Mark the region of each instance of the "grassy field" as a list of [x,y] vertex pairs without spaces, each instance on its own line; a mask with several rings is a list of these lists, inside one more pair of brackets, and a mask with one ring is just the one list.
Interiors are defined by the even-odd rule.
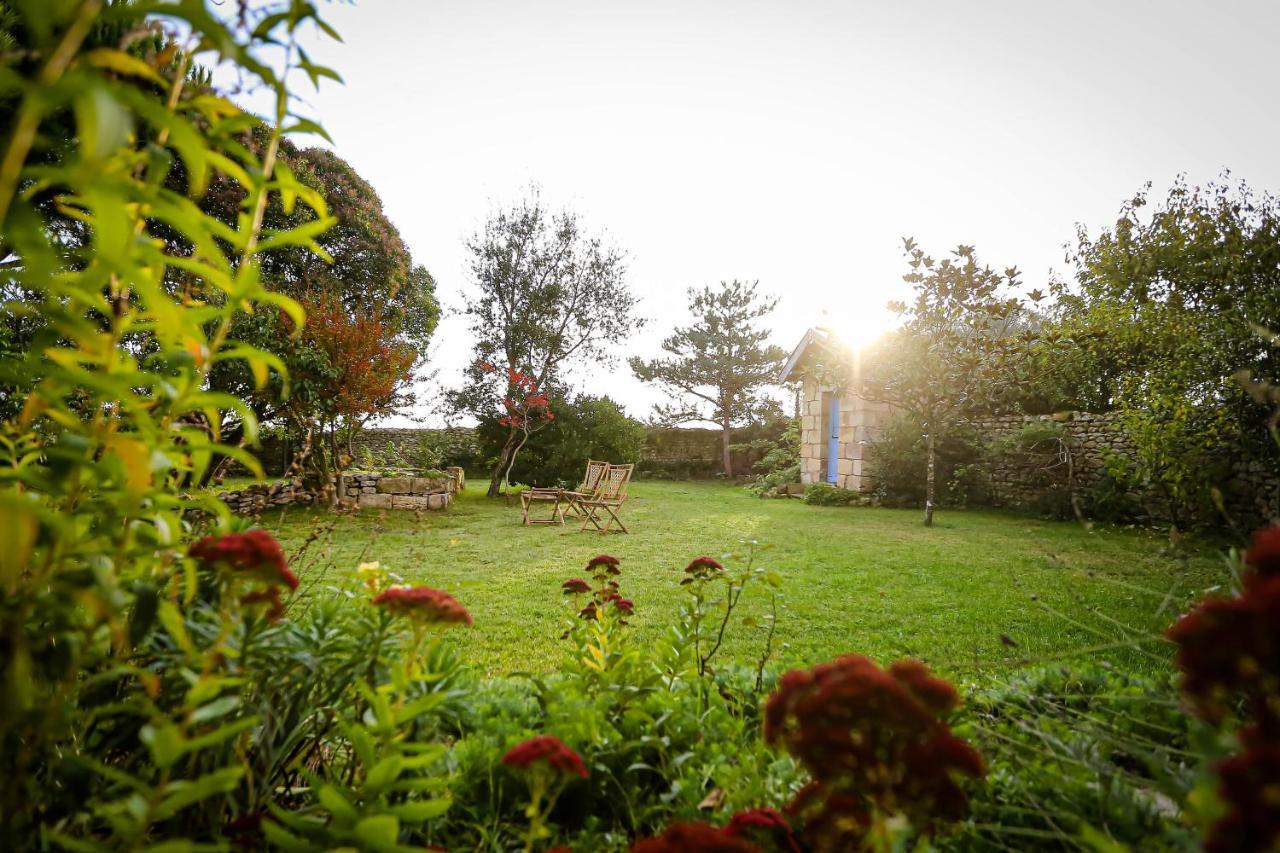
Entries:
[[[713,483],[644,482],[636,484],[624,512],[631,534],[603,536],[569,527],[521,526],[519,508],[483,498],[477,483],[444,513],[367,512],[348,517],[295,509],[263,518],[294,555],[311,540],[295,563],[307,598],[356,592],[355,568],[361,560],[377,560],[409,582],[443,587],[463,601],[475,618],[475,628],[452,634],[474,666],[490,674],[554,670],[564,652],[557,639],[566,612],[559,586],[596,553],[608,552],[623,559],[623,592],[636,601],[636,629],[645,642],[660,643],[685,593],[678,584],[682,568],[693,556],[738,550],[744,538],[771,544],[763,563],[783,576],[785,603],[778,628],[781,664],[809,664],[852,650],[882,660],[914,656],[953,676],[988,676],[1016,666],[1083,656],[1127,667],[1162,667],[1167,651],[1155,637],[1193,596],[1221,580],[1223,569],[1211,551],[1181,559],[1166,555],[1162,539],[1152,534],[1037,520],[993,512],[941,511],[934,529],[921,527],[918,512],[875,508],[818,508],[793,500],[761,500],[738,488]],[[735,624],[726,642],[726,657],[747,663],[759,656],[762,632]],[[746,593],[741,612],[758,616],[768,611],[768,588],[761,584]],[[1135,632],[1148,639],[1137,651],[1122,645]]]

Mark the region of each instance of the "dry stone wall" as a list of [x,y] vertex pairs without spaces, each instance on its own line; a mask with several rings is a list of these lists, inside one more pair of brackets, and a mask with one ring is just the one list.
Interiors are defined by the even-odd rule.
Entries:
[[[1114,413],[1097,414],[1072,412],[1038,416],[1008,416],[977,419],[970,423],[981,441],[989,446],[1011,445],[1032,423],[1056,424],[1069,454],[1069,463],[1048,464],[1043,454],[1034,459],[1024,453],[994,454],[988,465],[992,503],[999,506],[1026,506],[1056,494],[1086,495],[1106,476],[1109,458],[1132,458],[1135,448],[1125,435]],[[1219,486],[1227,516],[1245,524],[1252,524],[1280,517],[1280,472],[1259,461],[1239,461],[1234,464],[1230,477]],[[1163,497],[1155,489],[1136,487],[1126,495],[1151,518],[1166,518],[1167,512]]]
[[[389,474],[353,472],[343,476],[343,499],[361,508],[403,510],[441,510],[446,508],[458,492],[465,488],[465,474],[462,468],[449,468],[442,472],[432,474],[411,471]],[[218,496],[235,514],[256,515],[273,508],[292,506],[311,506],[319,502],[316,494],[304,487],[300,480],[294,479],[273,483],[254,484],[243,489],[224,492]]]

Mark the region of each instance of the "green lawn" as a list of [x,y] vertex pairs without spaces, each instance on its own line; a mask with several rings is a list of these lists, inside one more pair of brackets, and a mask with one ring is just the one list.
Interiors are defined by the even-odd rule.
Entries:
[[[779,625],[782,664],[813,663],[852,650],[883,661],[913,655],[954,676],[982,677],[1019,665],[1083,656],[1128,667],[1159,666],[1166,650],[1154,638],[1189,599],[1222,578],[1221,562],[1209,551],[1181,561],[1165,555],[1162,540],[1152,534],[1036,520],[994,512],[941,511],[934,529],[923,528],[915,511],[872,508],[818,508],[793,500],[761,500],[736,487],[711,483],[643,482],[634,485],[624,512],[631,534],[603,536],[569,527],[521,526],[519,508],[483,498],[479,482],[446,512],[423,514],[393,512],[338,516],[295,509],[263,519],[293,554],[311,537],[305,554],[294,562],[308,597],[358,589],[354,570],[361,560],[377,560],[409,582],[443,587],[463,601],[475,618],[475,628],[452,635],[478,669],[491,674],[554,669],[564,652],[557,640],[565,611],[559,586],[597,553],[609,552],[623,559],[623,592],[637,602],[635,628],[646,642],[659,643],[685,593],[678,583],[687,560],[700,554],[721,555],[748,538],[772,545],[763,562],[784,577],[785,607]],[[735,624],[726,641],[726,656],[746,663],[759,655],[761,632]],[[743,600],[743,614],[767,613],[767,587],[758,584]],[[1148,638],[1141,652],[1117,645],[1136,632]]]

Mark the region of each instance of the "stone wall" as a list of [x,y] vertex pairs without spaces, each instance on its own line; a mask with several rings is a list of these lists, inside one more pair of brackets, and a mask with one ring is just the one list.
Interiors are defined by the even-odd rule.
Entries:
[[[363,508],[378,509],[438,510],[446,508],[454,496],[465,487],[465,475],[462,468],[447,468],[442,475],[430,476],[415,472],[405,472],[392,475],[351,472],[343,476],[343,499]],[[274,483],[254,484],[243,489],[224,492],[217,496],[237,515],[255,515],[270,509],[291,506],[312,506],[319,502],[317,495],[303,486],[300,480],[293,479]]]
[[[998,506],[1025,507],[1043,500],[1074,495],[1084,501],[1107,473],[1109,458],[1132,458],[1135,446],[1126,438],[1115,413],[1097,414],[1072,412],[1038,416],[1008,416],[979,419],[968,424],[976,431],[978,440],[990,447],[1017,447],[1016,439],[1032,423],[1056,424],[1069,457],[1055,464],[1042,453],[992,453],[987,468],[991,490],[991,503]],[[1269,469],[1260,461],[1235,462],[1229,477],[1218,486],[1227,516],[1244,526],[1264,522],[1280,516],[1280,470]],[[1167,519],[1167,504],[1157,489],[1138,487],[1125,494],[1148,518]]]

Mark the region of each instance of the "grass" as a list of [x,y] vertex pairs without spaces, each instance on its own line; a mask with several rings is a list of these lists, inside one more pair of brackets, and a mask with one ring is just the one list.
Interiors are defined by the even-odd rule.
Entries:
[[[819,508],[795,500],[761,500],[738,488],[715,483],[643,482],[634,485],[624,516],[631,534],[603,536],[568,527],[521,526],[519,509],[482,497],[479,482],[443,513],[386,512],[341,516],[295,508],[263,519],[294,555],[309,538],[304,555],[295,560],[306,596],[351,594],[352,606],[363,606],[354,570],[361,560],[377,560],[409,581],[448,589],[470,609],[476,626],[453,635],[472,664],[486,674],[553,670],[566,652],[557,640],[566,612],[560,582],[579,575],[589,557],[605,551],[623,559],[622,591],[636,602],[635,628],[644,643],[660,643],[686,594],[678,584],[684,565],[697,554],[722,555],[747,538],[772,545],[762,563],[784,577],[778,660],[783,665],[811,664],[851,650],[882,660],[918,657],[946,674],[982,678],[1016,667],[1082,656],[1142,670],[1166,666],[1167,649],[1157,635],[1194,596],[1224,577],[1219,559],[1209,552],[1178,558],[1166,555],[1162,539],[1148,532],[1097,528],[986,511],[941,511],[933,529],[923,528],[916,511],[875,508]],[[729,631],[723,656],[748,664],[760,655],[763,633],[736,623]],[[747,591],[740,612],[759,617],[768,611],[768,588],[761,584]],[[1144,638],[1136,650],[1129,638]]]

